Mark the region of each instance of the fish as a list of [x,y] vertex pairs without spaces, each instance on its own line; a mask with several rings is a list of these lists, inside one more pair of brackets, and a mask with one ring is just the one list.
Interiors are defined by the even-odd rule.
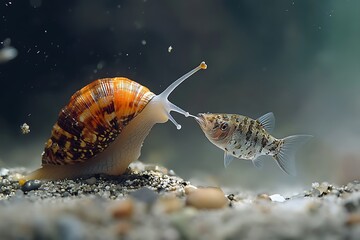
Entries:
[[275,118],[273,113],[269,112],[257,119],[253,119],[244,115],[218,113],[214,114],[210,113],[200,113],[196,116],[193,116],[210,142],[224,151],[224,163],[225,169],[235,159],[251,160],[256,168],[262,168],[264,156],[271,156],[282,170],[289,175],[296,176],[295,159],[296,150],[314,136],[310,135],[295,135],[286,137],[282,139],[278,139],[271,135],[275,125]]

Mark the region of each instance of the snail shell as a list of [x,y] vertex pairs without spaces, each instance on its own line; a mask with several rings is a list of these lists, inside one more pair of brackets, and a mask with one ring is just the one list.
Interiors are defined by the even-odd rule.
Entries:
[[169,118],[179,130],[181,126],[170,116],[170,111],[175,111],[189,117],[187,112],[168,101],[168,97],[173,90],[186,79],[200,69],[206,69],[206,65],[203,61],[200,65],[174,82],[162,94],[156,95],[147,88],[129,79],[121,77],[99,79],[82,88],[74,94],[67,105],[60,111],[58,119],[53,127],[51,136],[46,143],[42,158],[42,167],[26,176],[25,179],[58,179],[71,178],[100,173],[112,175],[119,175],[123,173],[131,162],[138,159],[143,142],[154,124],[166,122]]
[[97,80],[78,91],[71,97],[69,104],[61,110],[58,119],[53,128],[51,138],[47,141],[42,158],[42,165],[55,165],[74,164],[88,160],[106,149],[117,137],[128,123],[140,113],[155,95],[146,88],[137,83],[126,78],[109,78]]

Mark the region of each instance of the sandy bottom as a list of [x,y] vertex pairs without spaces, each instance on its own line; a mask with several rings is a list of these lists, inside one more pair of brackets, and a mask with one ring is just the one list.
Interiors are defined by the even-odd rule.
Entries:
[[104,176],[96,176],[86,179],[68,180],[44,182],[32,181],[20,187],[16,180],[19,174],[27,173],[27,169],[0,169],[0,239],[117,239],[123,237],[127,239],[317,239],[360,239],[360,181],[354,181],[344,186],[334,186],[327,183],[315,183],[306,191],[292,196],[257,194],[251,192],[223,188],[228,204],[217,209],[200,209],[212,196],[200,198],[195,208],[186,204],[188,196],[197,187],[179,177],[172,171],[158,166],[135,163],[127,173],[121,177],[111,178]]

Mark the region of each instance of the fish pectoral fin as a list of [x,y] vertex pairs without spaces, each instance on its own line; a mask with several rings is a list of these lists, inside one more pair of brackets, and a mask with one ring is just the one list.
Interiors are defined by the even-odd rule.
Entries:
[[275,118],[273,113],[272,112],[268,112],[270,113],[267,113],[257,119],[262,126],[263,126],[266,131],[270,133],[274,130],[275,124]]
[[224,167],[227,168],[228,166],[235,158],[234,156],[230,154],[226,151],[224,151]]
[[265,157],[266,156],[260,156],[252,160],[253,164],[256,168],[261,169],[263,168],[263,161]]
[[279,152],[275,155],[274,154],[274,158],[279,167],[286,173],[293,176],[296,176],[296,170],[294,160],[295,162],[295,154],[297,149],[309,140],[313,136],[309,135],[293,135],[295,136],[290,136],[283,139],[283,144],[280,148]]

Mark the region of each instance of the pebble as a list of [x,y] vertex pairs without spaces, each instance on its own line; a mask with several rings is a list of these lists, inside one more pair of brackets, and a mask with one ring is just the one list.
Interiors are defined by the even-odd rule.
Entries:
[[26,181],[23,179],[24,177],[25,176],[19,173],[14,173],[16,174],[10,174],[8,177],[9,180],[12,181],[18,181],[20,183],[22,181]]
[[130,192],[130,197],[131,196],[137,200],[148,204],[151,205],[157,200],[158,196],[155,192],[147,187],[143,187],[143,188],[137,190],[131,193]]
[[[307,192],[292,196],[282,204],[272,204],[267,194],[256,195],[253,191],[245,191],[238,189],[227,188],[226,192],[234,192],[226,196],[232,202],[232,207],[216,211],[201,211],[197,209],[214,209],[214,203],[210,208],[208,203],[219,198],[225,203],[220,206],[228,206],[228,201],[220,188],[198,188],[176,176],[165,175],[158,171],[148,170],[128,171],[122,176],[112,178],[97,176],[92,179],[80,180],[43,181],[39,189],[23,193],[17,181],[11,180],[14,174],[27,174],[26,170],[10,169],[8,175],[0,178],[0,220],[1,239],[25,239],[34,237],[45,239],[116,239],[120,238],[129,239],[199,239],[236,239],[240,238],[263,239],[316,239],[320,235],[325,239],[341,239],[358,240],[360,235],[360,192],[360,184],[356,181],[340,187],[328,185],[323,188],[325,195],[316,190],[321,196],[307,195]],[[137,169],[145,169],[138,162]],[[10,227],[16,230],[9,231]],[[134,196],[128,196],[134,192]]]
[[317,196],[315,195],[321,196],[325,194],[325,195],[329,193],[330,193],[331,189],[332,189],[332,185],[331,185],[327,182],[317,183],[319,182],[314,182],[313,184],[312,182],[313,194],[313,195]]
[[359,225],[360,223],[360,214],[350,214],[347,219],[346,222],[347,225]]
[[345,203],[344,206],[346,210],[350,213],[351,212],[355,212],[357,208],[357,203],[356,205],[353,201],[349,201]]
[[92,185],[96,183],[97,179],[94,177],[92,177],[87,179],[84,181],[88,184]]
[[282,203],[280,202],[285,202],[286,200],[284,197],[279,194],[272,194],[274,195],[270,195],[269,198],[272,199],[270,200],[274,202],[278,202]]
[[127,198],[127,199],[119,201],[113,208],[112,211],[112,215],[113,217],[118,219],[123,218],[129,218],[133,216],[135,206],[133,200],[129,198]]
[[116,226],[116,231],[117,235],[125,235],[131,230],[132,226],[130,222],[126,221],[119,221]]
[[187,195],[186,201],[186,205],[194,207],[198,209],[217,209],[222,208],[228,205],[228,200],[225,196],[222,190],[219,188],[207,187],[209,188],[199,188],[195,190],[194,190]]
[[162,173],[163,174],[168,174],[168,169],[162,166],[154,165],[147,165],[145,168],[145,170],[153,171]]
[[6,176],[9,174],[9,169],[3,168],[1,168],[0,171],[0,176],[3,176],[1,177]]
[[55,224],[55,225],[57,229],[58,236],[56,236],[60,239],[67,240],[79,239],[83,239],[85,228],[80,220],[70,215],[61,215],[57,220]]
[[167,213],[171,213],[176,212],[183,208],[184,206],[184,202],[182,201],[174,195],[171,195],[167,196],[163,196],[159,198],[156,204],[156,207],[159,211]]
[[322,205],[317,202],[310,202],[308,203],[307,203],[305,208],[308,212],[313,213],[314,213],[318,212],[321,207],[321,206]]
[[184,187],[184,190],[186,195],[190,194],[192,192],[198,188],[192,185],[188,185]]
[[28,192],[30,191],[39,189],[42,183],[40,180],[30,180],[26,182],[25,182],[23,186],[22,185],[21,189],[23,192]]
[[260,200],[272,201],[273,200],[269,197],[270,196],[264,193],[257,195],[257,199]]

